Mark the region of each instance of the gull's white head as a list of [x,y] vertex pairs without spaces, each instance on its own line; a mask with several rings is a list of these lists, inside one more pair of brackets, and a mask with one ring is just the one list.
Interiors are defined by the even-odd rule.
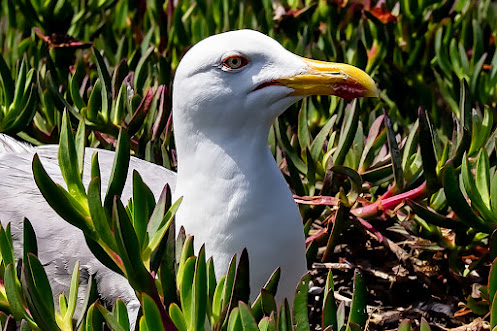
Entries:
[[363,96],[377,96],[377,91],[373,80],[361,70],[348,65],[309,60],[298,56],[288,51],[273,39],[261,33],[250,30],[238,30],[215,35],[200,42],[190,49],[181,61],[176,72],[173,88],[173,107],[176,127],[178,121],[206,132],[212,129],[219,133],[222,128],[242,128],[264,127],[268,129],[274,119],[295,102],[307,95],[325,94],[342,96],[348,99]]
[[218,278],[226,270],[233,255],[246,247],[252,262],[250,277],[252,293],[256,294],[277,266],[281,266],[282,276],[278,290],[281,296],[291,298],[295,292],[295,285],[306,270],[305,253],[305,242],[300,213],[267,145],[269,129],[275,118],[293,103],[307,95],[323,94],[336,95],[348,98],[378,95],[373,79],[361,70],[351,66],[304,59],[288,51],[271,38],[255,31],[243,30],[215,35],[200,42],[190,49],[177,68],[173,88],[173,117],[178,166],[175,196],[184,198],[176,216],[176,224],[185,228],[186,232],[195,236],[196,245],[205,243],[207,256],[213,255]]

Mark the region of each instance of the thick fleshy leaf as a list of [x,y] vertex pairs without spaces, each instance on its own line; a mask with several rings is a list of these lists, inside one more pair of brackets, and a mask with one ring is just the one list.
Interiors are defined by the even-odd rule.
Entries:
[[130,156],[130,152],[129,139],[127,134],[124,130],[120,130],[120,131],[117,143],[116,152],[114,157],[114,161],[110,177],[109,178],[109,183],[105,199],[104,205],[107,210],[108,215],[112,209],[112,202],[115,196],[120,196],[124,187],[126,180],[128,171]]
[[189,330],[194,327],[194,312],[195,314],[194,305],[195,300],[193,288],[195,271],[196,257],[191,255],[186,261],[181,275],[179,274],[177,275],[181,277],[181,281],[177,284],[181,284],[179,290],[182,310]]
[[344,128],[342,133],[341,133],[336,152],[333,155],[333,161],[335,165],[343,165],[346,156],[349,151],[353,141],[355,137],[358,126],[359,116],[361,111],[360,106],[356,98],[352,103],[347,106],[346,111]]
[[72,274],[68,300],[67,310],[63,317],[66,325],[71,325],[76,307],[78,297],[79,277],[79,268],[80,264],[78,260],[74,266]]
[[146,62],[155,49],[155,47],[154,46],[150,46],[145,53],[141,56],[136,68],[135,73],[133,85],[135,89],[138,93],[142,91],[144,84],[148,74],[147,69],[145,66]]
[[[95,306],[99,311],[101,313],[105,320],[107,325],[114,331],[125,331],[125,330],[119,323],[115,316],[100,304],[96,302]],[[156,329],[159,330],[161,329]]]
[[356,269],[354,273],[353,295],[352,300],[348,321],[358,324],[360,327],[364,328],[367,320],[368,315],[366,309],[367,292],[365,283],[363,278],[359,271]]
[[[179,198],[169,209],[164,216],[163,220],[159,226],[158,231],[154,233],[152,237],[151,237],[147,246],[142,253],[144,260],[148,259],[149,255],[157,251],[158,248],[162,243],[166,233],[168,231],[171,224],[173,222],[174,216],[180,205],[183,198]],[[160,258],[157,255],[156,258]]]
[[231,311],[233,307],[231,299],[233,295],[233,292],[236,274],[236,265],[237,255],[235,254],[232,258],[228,267],[224,281],[224,288],[222,292],[221,311],[219,318],[217,323],[218,327],[226,328],[230,318]]
[[431,329],[428,323],[424,317],[421,317],[420,330],[421,331],[430,331]]
[[53,299],[51,290],[48,279],[40,262],[34,255],[28,253],[28,261],[21,273],[21,284],[26,300],[28,309],[31,315],[42,330],[59,330],[55,320]]
[[154,100],[155,92],[154,88],[149,88],[141,101],[134,112],[132,117],[127,126],[127,130],[129,137],[133,137],[143,125],[146,117],[151,107]]
[[342,301],[339,306],[337,310],[337,330],[342,330],[346,323],[345,318],[345,305],[344,301]]
[[490,186],[490,201],[491,209],[493,213],[497,213],[497,171],[495,172],[494,172]]
[[326,262],[330,260],[333,254],[335,246],[339,237],[341,236],[343,231],[347,228],[350,223],[350,207],[345,206],[343,203],[340,203],[339,207],[334,216],[334,218],[329,224],[329,231],[331,227],[331,232],[327,244],[326,249],[322,257],[322,262]]
[[162,318],[160,310],[157,306],[156,302],[148,295],[145,293],[141,293],[142,298],[142,302],[143,316],[144,316],[149,330],[159,331],[162,330],[166,330],[162,322]]
[[25,319],[31,324],[35,324],[33,320],[28,316],[26,309],[26,303],[22,294],[21,290],[21,286],[19,281],[17,277],[15,268],[12,264],[8,264],[5,271],[4,277],[4,281],[6,293],[12,314],[18,320]]
[[82,325],[86,322],[86,318],[90,307],[98,298],[99,300],[99,295],[97,291],[97,287],[93,275],[89,275],[88,282],[86,288],[86,295],[82,303],[78,306],[83,312],[79,318],[76,323],[76,329],[79,330]]
[[399,331],[412,331],[412,328],[411,323],[409,319],[404,319],[400,324],[398,330]]
[[390,119],[384,109],[384,123],[386,128],[388,145],[390,152],[390,156],[392,164],[394,177],[395,181],[395,185],[399,191],[403,190],[405,184],[404,181],[404,177],[402,165],[402,160],[399,148],[395,137],[395,133],[393,130],[392,124]]
[[99,114],[101,114],[103,105],[102,102],[102,84],[100,79],[97,79],[94,85],[92,90],[88,101],[88,105],[86,113],[88,120],[94,123],[99,123]]
[[225,280],[225,276],[223,276],[219,281],[217,284],[214,294],[212,302],[212,315],[211,320],[212,324],[215,324],[218,320],[221,315],[223,308],[222,302]]
[[69,200],[68,195],[64,194],[64,189],[59,185],[54,183],[48,175],[41,163],[39,157],[36,153],[33,158],[32,167],[33,173],[36,183],[42,194],[50,206],[66,221],[82,230],[90,236],[94,238],[95,236],[94,229],[90,219],[87,216],[76,204],[76,206]]
[[427,222],[434,225],[445,228],[452,229],[462,230],[466,230],[468,227],[464,224],[457,218],[449,218],[437,213],[433,210],[418,203],[412,200],[408,199],[407,198],[406,202],[413,210],[416,214]]
[[166,184],[163,189],[148,221],[147,228],[147,233],[149,237],[152,237],[154,233],[158,230],[160,226],[163,221],[165,213],[167,209],[171,204],[171,190],[169,184]]
[[[309,129],[307,122],[307,106],[306,108],[305,105],[300,109],[298,117],[298,138],[301,150],[307,149],[310,145],[310,141],[311,139]],[[306,101],[307,100],[302,101],[305,103]]]
[[207,271],[205,257],[205,246],[203,245],[199,251],[198,256],[196,260],[195,271],[193,282],[194,286],[194,296],[193,300],[194,308],[194,319],[193,324],[195,330],[203,330],[205,324],[208,300],[207,295]]
[[449,162],[445,168],[443,177],[444,191],[448,202],[458,216],[461,221],[469,227],[475,228],[476,230],[491,234],[495,228],[486,223],[478,216],[474,213],[464,197],[459,187],[459,181],[454,168],[453,164]]
[[172,303],[169,307],[169,314],[173,322],[179,331],[187,331],[188,329],[185,319],[181,310],[177,304],[176,303]]
[[[83,157],[78,155],[78,150],[76,148],[74,137],[69,119],[69,115],[67,111],[64,111],[62,119],[62,127],[59,145],[58,158],[60,168],[68,189],[68,191],[81,205],[85,211],[87,210],[86,201],[86,193],[82,181],[82,177],[81,161]],[[84,153],[84,149],[79,151]]]
[[418,109],[419,125],[419,143],[420,147],[421,157],[423,161],[423,171],[425,179],[427,183],[427,188],[432,192],[436,191],[440,187],[436,170],[437,165],[437,161],[433,139],[432,127],[427,113],[421,108]]
[[259,331],[256,321],[250,309],[247,304],[241,301],[240,301],[238,306],[240,310],[240,314],[241,322],[243,329],[243,331]]
[[26,62],[27,62],[26,58],[24,57],[21,62],[18,75],[15,84],[14,97],[12,103],[12,108],[17,109],[20,105],[22,101],[25,84],[27,76],[27,66]]
[[26,218],[24,218],[23,225],[23,257],[24,261],[28,261],[28,254],[30,253],[34,255],[38,255],[38,251],[36,235],[30,221]]
[[277,326],[276,322],[268,317],[265,317],[259,322],[258,327],[260,331],[275,331],[277,330]]
[[495,298],[495,295],[497,291],[497,259],[493,259],[495,260],[492,263],[492,264],[488,278],[488,293],[490,305],[492,305]]
[[309,273],[306,273],[301,279],[297,287],[293,307],[293,320],[294,330],[303,331],[310,331],[309,322],[308,303],[308,299],[309,283],[311,278]]
[[249,277],[250,273],[249,268],[249,262],[248,251],[244,248],[241,253],[236,272],[235,281],[233,285],[233,292],[231,300],[233,304],[235,304],[240,301],[247,303],[249,299],[250,293],[250,288],[249,286],[250,282]]
[[[169,227],[165,235],[166,241],[166,247],[161,262],[159,272],[159,278],[161,281],[162,293],[166,307],[175,302],[179,302],[177,297],[176,274],[175,275],[176,267],[176,257],[174,237],[175,237],[175,227],[174,220]],[[152,258],[152,270],[154,270],[153,267],[154,262]]]
[[137,290],[141,292],[145,292],[150,295],[156,291],[154,280],[144,265],[141,258],[141,253],[138,239],[127,213],[124,208],[120,199],[116,197],[114,200],[114,210],[113,215],[116,226],[116,237],[118,250],[126,271],[126,275],[131,285]]
[[268,316],[273,312],[277,312],[277,306],[275,298],[275,296],[264,288],[262,288],[260,294],[261,298],[261,302],[262,312],[264,316]]
[[110,75],[102,56],[96,48],[91,48],[96,61],[99,78],[102,84],[101,95],[102,113],[106,122],[109,118],[109,114],[111,103],[112,92]]
[[[480,183],[473,178],[472,172],[470,167],[468,158],[465,156],[462,161],[461,174],[465,190],[471,200],[472,204],[478,211],[486,222],[495,223],[497,224],[497,216],[491,212],[489,204],[486,204],[484,200],[484,195],[481,194],[480,190],[487,190],[486,195],[488,200],[488,186],[484,184]],[[476,185],[481,184],[482,186],[487,186],[479,189]],[[486,152],[485,155],[486,158]]]
[[15,84],[13,79],[12,78],[10,70],[7,65],[3,57],[3,56],[0,55],[0,82],[1,82],[4,93],[5,99],[6,104],[11,104],[14,98],[14,88]]
[[227,325],[226,327],[227,331],[234,331],[243,330],[242,322],[241,319],[238,306],[237,308],[236,306],[231,312],[228,319]]
[[112,313],[115,318],[119,324],[124,330],[128,330],[130,327],[130,325],[126,306],[122,299],[118,298],[113,308],[113,312]]
[[289,305],[288,300],[285,298],[280,307],[279,313],[278,324],[278,329],[281,331],[291,331],[292,329],[291,311]]
[[80,87],[78,81],[78,75],[75,74],[70,81],[69,88],[70,89],[71,97],[73,101],[75,106],[81,111],[86,105],[83,99],[80,94]]
[[112,250],[117,250],[115,239],[104,209],[102,205],[101,194],[101,186],[100,171],[98,163],[98,154],[94,153],[92,160],[92,178],[88,187],[88,202],[90,213],[96,232],[103,243],[104,243]]
[[[270,277],[266,283],[263,288],[268,292],[273,295],[273,299],[276,294],[281,273],[281,269],[278,267],[273,273]],[[252,305],[252,310],[257,321],[262,318],[264,309],[263,308],[263,300],[261,292]]]
[[76,149],[77,161],[78,167],[80,172],[79,174],[82,178],[84,167],[84,160],[86,141],[86,126],[84,120],[80,120],[74,139],[75,149]]
[[322,313],[322,324],[323,328],[330,326],[334,327],[335,329],[338,327],[337,316],[337,308],[335,299],[334,294],[334,290],[333,275],[330,269],[327,277],[326,282],[324,290],[324,295]]
[[192,256],[194,256],[193,243],[193,238],[192,236],[188,236],[185,241],[183,245],[181,250],[181,254],[178,262],[179,264],[178,270],[177,273],[177,283],[179,288],[181,288],[182,280],[182,275],[184,266],[187,260]]
[[214,266],[213,259],[211,256],[207,261],[207,288],[209,301],[208,308],[208,312],[211,307],[213,300],[214,295],[217,284]]
[[[380,129],[384,121],[383,116],[385,115],[380,115],[373,123],[370,128],[364,147],[364,150],[361,156],[358,169],[359,169],[359,172],[364,172],[371,164],[375,155],[372,151],[372,149],[381,133]],[[404,167],[404,162],[403,165]]]
[[135,169],[133,172],[133,216],[132,218],[135,231],[141,246],[145,244],[146,231],[149,219],[155,207],[155,199],[153,194],[149,187],[144,183],[141,177]]
[[17,133],[27,127],[33,119],[36,113],[36,109],[37,95],[35,91],[34,86],[31,86],[27,101],[23,103],[24,107],[20,111],[15,113],[13,112],[7,114],[6,118],[4,118],[4,121],[8,122],[9,118],[7,116],[11,114],[16,116],[12,118],[12,122],[7,124],[7,127],[3,128],[1,121],[0,124],[0,130],[2,130],[6,133],[13,134]]
[[490,163],[486,149],[482,148],[478,154],[476,165],[476,175],[475,173],[476,187],[478,192],[481,196],[483,202],[487,208],[490,208]]
[[225,285],[223,300],[223,304],[226,308],[229,305],[231,297],[233,292],[236,274],[236,264],[237,258],[236,253],[232,258],[226,274]]
[[282,145],[284,149],[286,156],[292,163],[301,174],[306,174],[307,170],[307,166],[304,161],[300,158],[298,154],[295,150],[291,145],[285,130],[286,126],[281,123],[279,119],[277,119],[274,124],[275,126],[275,132],[278,140]]
[[480,125],[476,125],[473,121],[472,134],[472,138],[470,147],[467,155],[473,156],[487,143],[492,132],[493,126],[493,113],[488,106],[484,106],[484,113],[483,118],[479,124]]
[[318,160],[320,154],[323,150],[323,146],[327,138],[337,119],[337,115],[333,115],[322,128],[318,134],[314,139],[312,142],[310,152],[313,160],[316,161]]

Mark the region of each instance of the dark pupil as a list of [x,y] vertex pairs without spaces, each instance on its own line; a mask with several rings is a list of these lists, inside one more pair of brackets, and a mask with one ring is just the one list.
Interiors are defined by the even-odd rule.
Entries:
[[237,58],[233,58],[231,62],[232,62],[232,66],[236,67],[240,65],[240,59]]

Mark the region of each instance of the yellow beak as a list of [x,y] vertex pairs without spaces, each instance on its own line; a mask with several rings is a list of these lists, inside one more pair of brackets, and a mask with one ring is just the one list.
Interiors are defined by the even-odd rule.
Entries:
[[279,83],[295,90],[290,95],[333,95],[341,97],[345,99],[352,99],[360,97],[378,97],[379,93],[374,81],[371,77],[359,68],[345,64],[320,61],[302,58],[304,62],[308,65],[308,71],[295,76],[275,80]]

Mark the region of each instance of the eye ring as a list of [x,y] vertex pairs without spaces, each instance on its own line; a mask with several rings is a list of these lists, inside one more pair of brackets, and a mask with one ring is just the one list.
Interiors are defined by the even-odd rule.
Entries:
[[228,57],[223,60],[222,65],[225,69],[234,70],[240,69],[248,64],[248,59],[243,56],[239,55],[233,55]]

